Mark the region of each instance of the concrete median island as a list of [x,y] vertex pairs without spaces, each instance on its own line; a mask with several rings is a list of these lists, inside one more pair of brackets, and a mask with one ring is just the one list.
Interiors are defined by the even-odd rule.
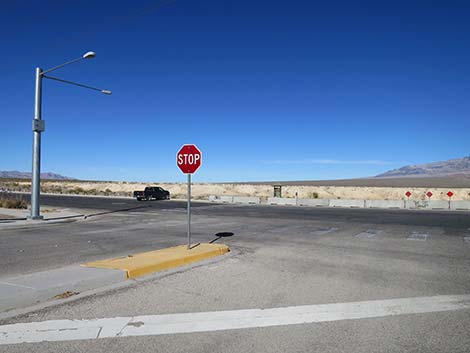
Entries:
[[115,258],[92,262],[83,264],[83,266],[96,268],[111,269],[124,271],[125,278],[133,278],[164,270],[170,269],[222,255],[227,253],[231,250],[225,245],[217,244],[196,244],[188,251],[185,245],[163,249],[131,255],[125,257]]

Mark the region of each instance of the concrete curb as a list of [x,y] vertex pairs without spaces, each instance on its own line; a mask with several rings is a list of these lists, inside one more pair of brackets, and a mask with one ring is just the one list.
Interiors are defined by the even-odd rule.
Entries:
[[25,229],[45,226],[53,224],[68,223],[75,222],[84,218],[84,215],[74,215],[70,216],[66,216],[41,220],[26,220],[22,219],[14,220],[0,221],[0,230],[5,229]]
[[225,245],[221,244],[210,244],[198,244],[187,250],[186,245],[146,252],[124,257],[101,260],[84,264],[83,266],[95,268],[120,270],[126,272],[126,278],[134,278],[152,273],[177,267],[187,264],[196,262],[225,254],[231,250]]

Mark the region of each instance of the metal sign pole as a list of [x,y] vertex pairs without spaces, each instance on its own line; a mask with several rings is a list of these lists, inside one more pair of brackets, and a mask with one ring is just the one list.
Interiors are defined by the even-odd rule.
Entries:
[[187,196],[187,208],[188,228],[187,233],[188,239],[187,250],[190,250],[191,246],[191,175],[192,174],[188,173],[188,177]]

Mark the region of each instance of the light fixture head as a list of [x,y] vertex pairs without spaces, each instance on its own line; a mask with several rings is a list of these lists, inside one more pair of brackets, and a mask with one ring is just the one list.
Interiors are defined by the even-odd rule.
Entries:
[[90,59],[95,57],[96,55],[96,53],[92,51],[88,51],[90,52],[85,52],[87,53],[83,54],[82,58],[86,59]]
[[102,92],[102,93],[107,95],[111,95],[112,93],[112,91],[104,89],[100,91]]

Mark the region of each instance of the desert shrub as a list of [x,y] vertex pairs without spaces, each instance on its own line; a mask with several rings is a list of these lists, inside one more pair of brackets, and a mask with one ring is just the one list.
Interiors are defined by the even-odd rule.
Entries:
[[85,193],[87,195],[97,195],[100,193],[95,189],[88,189],[90,190],[86,190]]
[[319,198],[319,194],[317,192],[313,192],[310,194],[310,198],[317,199]]
[[82,188],[80,187],[76,187],[72,189],[68,192],[71,194],[84,194],[85,192],[86,191]]
[[18,198],[0,198],[0,207],[14,209],[27,209],[28,205],[26,201],[24,199]]
[[63,187],[58,185],[50,185],[44,184],[46,185],[41,186],[41,191],[44,192],[49,193],[53,193],[62,194],[63,192]]
[[26,183],[23,183],[21,184],[17,182],[0,182],[0,188],[2,188],[11,191],[29,191],[30,189],[30,184]]

